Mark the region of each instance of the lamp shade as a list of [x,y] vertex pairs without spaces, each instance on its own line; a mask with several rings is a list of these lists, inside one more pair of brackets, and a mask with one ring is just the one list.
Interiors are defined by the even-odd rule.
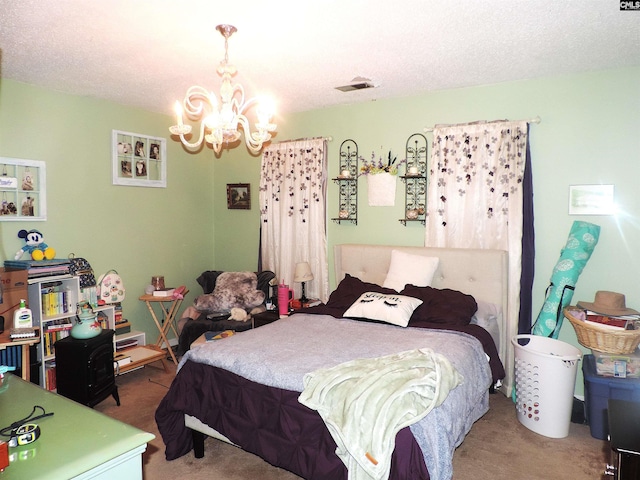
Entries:
[[308,262],[300,262],[296,263],[294,275],[294,282],[305,282],[313,280],[313,274],[310,266]]

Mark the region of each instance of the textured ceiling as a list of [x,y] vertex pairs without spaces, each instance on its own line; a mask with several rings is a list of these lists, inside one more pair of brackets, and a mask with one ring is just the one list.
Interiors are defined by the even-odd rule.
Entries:
[[[95,97],[170,115],[175,100],[182,99],[187,88],[196,84],[217,92],[221,81],[214,70],[224,55],[224,40],[214,28],[219,23],[235,24],[239,31],[229,39],[229,60],[240,70],[236,79],[244,85],[249,96],[264,92],[275,97],[280,112],[304,111],[335,105],[410,95],[423,92],[627,66],[640,66],[640,12],[619,11],[619,1],[605,0],[401,0],[396,2],[377,0],[271,0],[238,0],[226,2],[205,0],[0,0],[0,77],[70,93]],[[343,93],[334,88],[349,83],[356,77],[369,78],[378,88]]]

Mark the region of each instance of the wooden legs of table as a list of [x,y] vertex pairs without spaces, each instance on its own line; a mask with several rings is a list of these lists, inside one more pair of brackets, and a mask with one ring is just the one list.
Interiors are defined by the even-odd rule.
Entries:
[[30,362],[30,354],[29,350],[31,345],[25,344],[21,346],[22,366],[22,379],[28,382],[30,381],[30,371],[31,367]]
[[[155,347],[162,348],[163,341],[175,365],[179,364],[167,338],[167,333],[172,330],[177,340],[178,334],[174,324],[176,314],[182,302],[182,299],[174,299],[166,302],[166,303],[171,302],[167,309],[167,307],[163,301],[154,301],[144,300],[152,317],[159,331],[159,336],[155,344]],[[161,312],[163,316],[162,320],[159,320],[152,306],[152,302],[158,304]]]

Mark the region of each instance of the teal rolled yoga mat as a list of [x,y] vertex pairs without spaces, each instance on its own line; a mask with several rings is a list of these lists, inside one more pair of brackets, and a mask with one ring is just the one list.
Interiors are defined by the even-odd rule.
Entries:
[[558,261],[553,270],[545,301],[533,327],[532,334],[557,339],[563,319],[562,310],[570,304],[577,281],[598,242],[600,233],[600,226],[588,222],[574,221],[565,246],[562,250]]

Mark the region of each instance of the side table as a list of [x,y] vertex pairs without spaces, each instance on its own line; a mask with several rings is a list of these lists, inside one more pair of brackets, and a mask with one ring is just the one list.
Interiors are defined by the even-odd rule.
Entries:
[[[178,362],[167,338],[167,333],[172,330],[177,340],[179,336],[174,323],[177,313],[182,302],[183,298],[163,297],[145,294],[139,297],[139,301],[144,301],[159,331],[159,336],[155,344],[156,348],[161,348],[163,341],[166,346],[169,353],[175,365],[178,365]],[[159,313],[162,314],[162,319],[159,319],[152,305],[154,304],[159,307]],[[189,293],[186,289],[181,296],[184,297]]]
[[257,328],[273,322],[280,319],[279,314],[277,310],[266,310],[266,311],[253,315],[251,320],[252,322],[252,328]]

